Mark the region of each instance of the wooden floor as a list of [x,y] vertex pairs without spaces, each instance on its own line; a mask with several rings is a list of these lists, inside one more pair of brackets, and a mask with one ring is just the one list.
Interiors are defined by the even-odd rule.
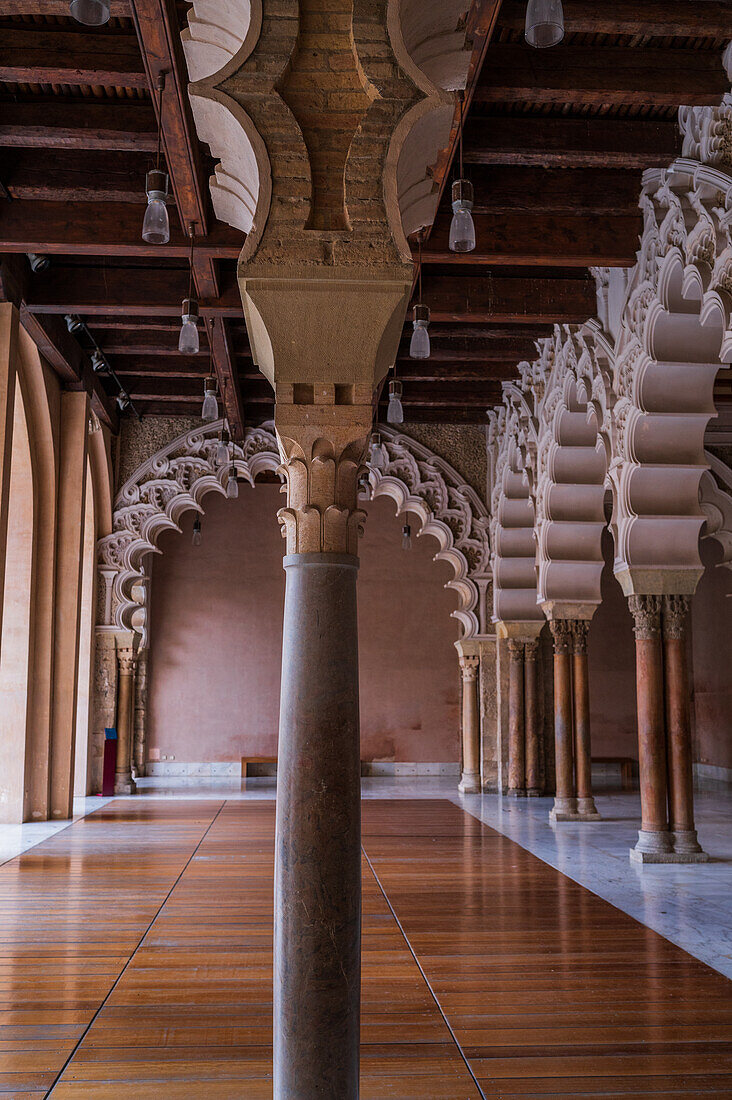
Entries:
[[[729,981],[446,801],[365,801],[362,1100],[473,1100],[477,1098],[552,1097],[732,1097],[732,999]],[[87,1100],[231,1100],[271,1098],[271,938],[274,805],[268,802],[136,801],[117,800],[0,868],[0,1097]]]

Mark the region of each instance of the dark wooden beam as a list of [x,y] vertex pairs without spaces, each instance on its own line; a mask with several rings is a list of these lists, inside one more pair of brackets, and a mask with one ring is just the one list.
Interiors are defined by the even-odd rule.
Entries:
[[601,167],[642,170],[649,167],[662,167],[680,153],[679,131],[675,121],[646,121],[637,119],[575,118],[471,115],[466,122],[464,144],[465,148],[464,161],[469,164],[514,165],[555,168]]
[[514,379],[517,375],[517,365],[521,360],[520,355],[503,362],[488,362],[482,367],[464,367],[457,364],[441,364],[430,359],[425,361],[417,361],[399,357],[397,361],[397,377],[403,381],[413,383],[417,382],[424,383],[428,382],[456,384],[456,395],[460,395],[460,385],[467,383],[483,383]]
[[[55,16],[69,19],[69,5],[67,0],[2,0],[2,16],[32,15]],[[129,18],[131,14],[131,5],[129,0],[110,0],[110,14],[112,18]]]
[[[208,317],[205,322],[220,393],[232,437],[236,440],[243,439],[245,421],[244,402],[224,318]],[[247,400],[251,399],[249,392],[247,392]]]
[[[487,424],[487,407],[480,406],[464,407],[458,407],[438,406],[426,408],[404,405],[405,425],[428,423],[451,424]],[[384,402],[379,408],[378,418],[382,423],[386,423],[387,402]],[[497,399],[491,402],[491,406],[500,403],[500,394]]]
[[108,29],[97,31],[76,31],[56,27],[52,30],[35,27],[4,26],[0,31],[0,80],[9,83],[84,85],[99,87],[147,90],[148,84],[134,36]]
[[155,114],[150,104],[142,102],[131,102],[124,104],[95,101],[64,102],[54,101],[3,103],[0,113],[0,146],[27,148],[154,152],[157,144]]
[[470,169],[469,175],[475,191],[474,215],[483,214],[525,213],[530,215],[549,214],[614,216],[620,213],[631,213],[637,211],[641,186],[640,174],[635,170],[589,168],[575,169],[546,169],[539,167],[509,166],[489,166],[473,164]]
[[478,214],[475,218],[477,248],[471,253],[452,253],[448,246],[449,223],[446,213],[438,218],[426,249],[422,253],[422,264],[478,264],[583,268],[591,266],[632,266],[643,225],[639,211],[632,215],[574,217],[566,215]]
[[[730,38],[730,8],[727,0],[642,0],[614,0],[606,5],[593,0],[571,0],[564,5],[565,34],[569,35],[578,34],[599,34],[639,36],[645,40],[651,37],[699,38],[703,37]],[[525,24],[526,0],[504,0],[499,19],[500,27],[523,33]]]
[[[141,239],[142,211],[129,203],[96,204],[92,207],[85,203],[22,202],[18,203],[0,200],[0,252],[36,252],[67,255],[93,255],[188,259],[191,243],[174,218],[170,228],[170,242],[165,245],[149,244]],[[215,221],[208,236],[195,240],[198,257],[237,259],[245,238],[243,233]]]
[[197,355],[186,355],[179,353],[176,357],[168,356],[157,358],[151,356],[135,357],[124,356],[114,357],[107,350],[103,349],[114,365],[115,372],[120,376],[142,376],[151,378],[172,379],[177,377],[188,378],[192,377],[203,378],[210,372],[210,355],[203,350]]
[[717,105],[729,86],[718,52],[677,49],[673,50],[616,46],[582,46],[566,42],[551,50],[532,50],[523,43],[493,44],[472,101],[477,104],[530,102],[534,104],[580,104],[584,106],[613,106],[676,107],[681,103],[692,106]]
[[108,152],[62,149],[56,150],[52,158],[40,150],[16,148],[5,152],[2,159],[2,181],[12,199],[22,200],[80,203],[109,203],[128,202],[142,205],[146,202],[145,177],[150,164],[150,154],[118,151]]
[[426,275],[423,281],[423,299],[431,308],[433,322],[444,321],[450,322],[540,324],[552,325],[557,322],[582,323],[596,312],[596,290],[594,281],[590,277],[554,279],[507,277],[433,277]]

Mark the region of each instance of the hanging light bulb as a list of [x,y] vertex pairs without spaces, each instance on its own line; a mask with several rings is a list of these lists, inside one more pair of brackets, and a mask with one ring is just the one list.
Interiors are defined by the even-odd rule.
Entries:
[[399,424],[403,423],[404,417],[402,402],[403,387],[401,382],[395,379],[390,381],[388,390],[389,394],[389,400],[387,412],[387,422],[390,424]]
[[229,470],[226,489],[226,495],[228,499],[237,499],[239,495],[239,490],[235,466],[232,464]]
[[197,515],[194,521],[193,527],[192,544],[195,547],[199,547],[202,542],[202,527],[200,517]]
[[109,0],[71,0],[69,7],[70,14],[79,23],[90,26],[99,26],[107,23],[110,17],[110,5]]
[[535,48],[547,48],[557,45],[564,38],[564,22],[563,9],[561,0],[528,0],[526,15],[525,32],[526,41]]
[[459,171],[460,177],[452,183],[452,209],[453,213],[449,233],[449,249],[454,252],[465,253],[474,250],[476,243],[474,222],[471,214],[474,199],[472,183],[464,178],[463,161],[464,97],[462,91],[459,96],[461,104],[459,130]]
[[78,315],[66,314],[64,318],[68,332],[74,333],[84,330],[84,323]]
[[412,546],[411,531],[410,523],[406,522],[402,529],[402,550],[410,550]]
[[223,466],[227,463],[229,456],[229,449],[230,437],[227,428],[223,427],[220,433],[216,450],[215,459],[216,465]]
[[211,375],[204,381],[204,399],[202,409],[202,419],[206,422],[212,422],[218,419],[218,404],[216,394],[216,380]]
[[[196,323],[199,315],[198,304],[195,299],[188,298],[183,300],[181,316],[182,321],[179,338],[178,351],[184,354],[197,354],[199,350],[199,335]],[[209,418],[204,415],[204,419],[216,419],[218,414],[217,409],[215,415]]]
[[369,450],[369,464],[374,470],[382,471],[386,469],[388,465],[388,455],[384,446],[380,433],[374,432],[371,436]]
[[167,244],[170,237],[169,221],[166,203],[168,190],[168,174],[158,169],[153,169],[147,173],[146,180],[147,206],[143,222],[142,239],[148,243],[155,244]]
[[413,332],[410,343],[409,354],[411,359],[428,359],[430,355],[430,341],[428,327],[430,320],[430,308],[420,302],[413,307]]
[[167,244],[170,237],[169,221],[166,203],[169,183],[167,173],[161,169],[161,139],[162,97],[165,81],[165,75],[162,71],[158,76],[157,88],[159,93],[158,108],[158,125],[156,167],[147,173],[146,178],[147,207],[144,217],[142,231],[142,240],[152,244]]
[[126,393],[122,392],[117,396],[116,401],[120,412],[124,412],[131,404],[129,397]]
[[95,374],[105,375],[109,373],[109,366],[102,352],[98,348],[92,353],[91,360],[92,369]]

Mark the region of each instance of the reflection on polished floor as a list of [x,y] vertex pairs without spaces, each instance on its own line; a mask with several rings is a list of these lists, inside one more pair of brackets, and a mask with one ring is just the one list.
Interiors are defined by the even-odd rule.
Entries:
[[[732,1096],[732,1001],[728,980],[446,799],[365,798],[362,1100],[461,1100],[470,1098],[642,1096],[667,1097]],[[145,797],[114,800],[0,867],[0,903],[4,980],[0,1025],[0,1095],[68,1100],[271,1097],[271,937],[274,804],[265,797]]]

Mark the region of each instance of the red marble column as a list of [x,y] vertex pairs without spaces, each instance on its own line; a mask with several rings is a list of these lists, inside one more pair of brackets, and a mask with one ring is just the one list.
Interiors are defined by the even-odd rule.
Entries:
[[509,658],[509,736],[508,795],[514,797],[524,796],[526,792],[525,765],[524,698],[524,641],[514,638],[508,638]]
[[662,613],[665,695],[669,825],[676,854],[706,858],[698,841],[694,820],[693,778],[691,740],[690,699],[686,637],[686,627],[691,597],[679,595],[664,596]]
[[587,640],[589,624],[586,620],[575,620],[572,625],[572,667],[575,765],[577,806],[577,813],[587,820],[598,820],[600,816],[597,811],[592,794],[591,769],[591,743],[588,660],[587,653]]
[[530,797],[539,797],[542,792],[540,769],[540,734],[539,725],[540,715],[538,689],[539,678],[537,661],[538,647],[538,638],[525,642],[524,653],[524,711],[526,794]]
[[572,622],[560,619],[549,622],[554,642],[554,711],[556,790],[554,806],[550,814],[551,819],[557,821],[575,819],[577,814],[577,804],[574,780],[572,690],[572,672],[570,651],[572,636]]
[[642,823],[637,844],[631,851],[631,858],[639,862],[663,861],[672,851],[672,839],[668,828],[667,807],[667,779],[663,676],[663,655],[661,639],[661,597],[654,595],[631,595],[629,599],[629,606],[634,618],[634,630],[636,642],[636,665],[640,784]]

